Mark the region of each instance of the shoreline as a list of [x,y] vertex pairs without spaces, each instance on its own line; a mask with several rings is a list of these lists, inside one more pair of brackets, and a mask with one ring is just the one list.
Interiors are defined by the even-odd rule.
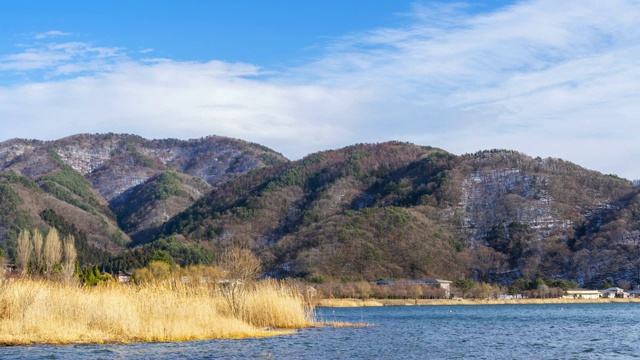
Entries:
[[320,307],[332,308],[367,307],[394,306],[449,306],[472,305],[514,305],[537,304],[577,304],[600,303],[640,303],[640,298],[613,298],[591,299],[566,299],[560,298],[538,299],[420,299],[416,300],[412,299],[368,299],[364,300],[360,299],[344,298],[346,299],[320,299],[316,301],[315,306]]

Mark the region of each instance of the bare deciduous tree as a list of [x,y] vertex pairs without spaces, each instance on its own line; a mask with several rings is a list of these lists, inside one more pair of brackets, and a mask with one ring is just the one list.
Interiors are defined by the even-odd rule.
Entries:
[[[7,271],[6,268],[6,264],[7,262],[5,257],[1,255],[0,256],[0,285],[2,284],[3,280],[4,277]],[[2,287],[0,287],[0,291],[2,291]]]
[[18,267],[22,275],[25,277],[28,271],[29,261],[31,257],[33,246],[31,242],[31,236],[29,230],[22,230],[18,236],[17,259]]
[[33,231],[32,238],[33,252],[34,258],[33,265],[33,269],[32,269],[34,273],[40,273],[43,268],[43,247],[44,239],[42,233],[37,229]]
[[260,260],[248,249],[234,247],[226,250],[222,257],[219,265],[225,276],[229,279],[239,280],[245,283],[249,283],[254,281],[261,275],[262,267]]
[[64,262],[62,266],[62,274],[63,278],[66,282],[70,282],[74,279],[75,271],[75,265],[77,258],[77,252],[74,244],[75,240],[73,236],[70,235],[64,238]]
[[631,282],[626,280],[620,280],[619,282],[618,280],[617,286],[621,288],[626,291],[630,290],[632,286],[631,287]]
[[51,228],[47,235],[45,239],[43,251],[44,265],[44,273],[50,278],[56,264],[60,262],[62,258],[62,244],[58,232],[55,228]]
[[245,306],[247,287],[253,283],[260,275],[262,270],[262,266],[260,261],[250,250],[234,247],[228,249],[222,257],[219,266],[222,271],[224,279],[219,281],[220,289],[223,297],[227,303],[232,314],[237,318],[242,319],[243,310]]

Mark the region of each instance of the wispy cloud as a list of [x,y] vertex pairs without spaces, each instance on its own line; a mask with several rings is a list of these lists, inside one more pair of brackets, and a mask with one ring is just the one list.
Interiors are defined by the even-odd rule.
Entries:
[[633,134],[639,133],[640,95],[640,3],[631,0],[563,2],[544,0],[522,2],[488,13],[474,13],[471,7],[460,5],[415,5],[403,27],[382,28],[343,37],[328,45],[323,55],[308,64],[276,73],[250,64],[215,62],[180,62],[167,59],[139,59],[120,48],[95,46],[82,42],[42,42],[23,49],[20,53],[0,56],[0,72],[43,72],[41,80],[0,87],[0,121],[13,124],[3,132],[4,137],[54,138],[78,132],[133,132],[149,137],[197,137],[209,134],[225,135],[260,142],[295,159],[313,151],[360,142],[397,139],[437,146],[458,153],[490,148],[513,148],[533,155],[562,157],[593,169],[640,179],[640,148]]
[[36,39],[45,39],[55,37],[60,37],[73,35],[71,33],[59,31],[60,30],[52,30],[44,33],[41,33],[37,34],[33,37]]
[[38,43],[25,47],[21,53],[0,56],[0,71],[42,71],[48,76],[66,75],[89,71],[100,71],[109,70],[111,65],[128,58],[121,49],[113,47],[96,47],[84,42],[48,42]]

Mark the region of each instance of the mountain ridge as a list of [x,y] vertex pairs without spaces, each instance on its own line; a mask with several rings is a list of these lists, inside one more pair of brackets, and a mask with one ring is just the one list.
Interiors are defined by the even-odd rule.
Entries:
[[[509,283],[520,277],[573,279],[586,286],[605,280],[640,280],[640,228],[639,187],[630,181],[583,168],[558,158],[536,158],[511,150],[489,150],[457,156],[437,148],[393,141],[373,144],[360,144],[314,153],[294,162],[263,146],[216,136],[186,141],[173,139],[147,140],[134,135],[82,134],[50,142],[13,139],[0,143],[0,191],[13,192],[5,207],[34,208],[18,224],[46,227],[40,212],[50,209],[87,234],[88,242],[116,257],[103,261],[113,269],[126,270],[150,257],[150,252],[163,249],[186,262],[211,261],[229,245],[251,248],[263,261],[267,273],[273,276],[297,276],[316,281],[326,278],[362,279],[435,277],[446,278],[469,277],[479,281]],[[0,241],[11,256],[11,232],[0,210]]]
[[[110,133],[106,134],[79,134],[51,141],[12,139],[0,143],[0,174],[5,178],[4,185],[7,192],[19,193],[18,199],[7,205],[7,212],[14,211],[18,203],[29,210],[23,218],[31,220],[7,224],[0,223],[0,234],[5,234],[0,245],[11,256],[14,252],[15,235],[19,226],[48,226],[39,214],[45,210],[51,210],[61,215],[87,233],[88,240],[95,248],[112,253],[120,253],[131,241],[130,236],[119,228],[119,223],[127,221],[119,211],[121,204],[125,203],[135,187],[144,187],[149,180],[168,171],[178,171],[184,179],[179,185],[186,189],[169,199],[162,199],[162,203],[167,206],[167,211],[158,214],[159,218],[175,215],[191,205],[197,198],[212,187],[252,168],[288,161],[284,156],[263,146],[235,139],[213,136],[189,140],[166,139],[158,140],[148,140],[135,135]],[[147,222],[153,223],[155,219],[148,217]],[[196,181],[199,185],[187,185]],[[146,204],[136,204],[143,208]]]

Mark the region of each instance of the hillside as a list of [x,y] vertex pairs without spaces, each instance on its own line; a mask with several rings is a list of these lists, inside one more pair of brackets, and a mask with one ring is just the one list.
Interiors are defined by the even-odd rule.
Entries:
[[0,245],[9,255],[13,254],[15,237],[20,228],[37,226],[46,229],[53,221],[75,227],[76,240],[86,237],[87,245],[79,247],[87,251],[99,253],[100,262],[106,261],[111,254],[119,253],[131,244],[132,238],[137,240],[157,226],[190,206],[211,188],[251,169],[289,161],[281,155],[261,146],[238,140],[214,136],[186,141],[173,139],[148,140],[132,135],[102,134],[82,134],[54,141],[46,141],[13,139],[0,143],[0,187],[7,196],[0,199]]
[[495,283],[509,283],[518,278],[557,278],[577,280],[583,286],[598,285],[603,281],[629,280],[637,284],[640,279],[640,189],[630,181],[592,171],[556,158],[534,158],[514,151],[492,150],[457,156],[440,149],[399,142],[354,145],[340,149],[315,153],[293,162],[264,147],[232,139],[211,137],[195,140],[146,140],[132,135],[79,135],[51,142],[12,140],[0,144],[0,240],[10,255],[16,230],[22,227],[55,225],[86,240],[85,259],[100,260],[113,270],[125,270],[146,264],[159,249],[168,252],[181,264],[214,262],[217,255],[229,245],[248,247],[261,257],[268,275],[304,277],[317,282],[326,278],[359,279],[438,277],[452,279],[467,277]]
[[[299,161],[254,171],[222,186],[165,225],[164,236],[177,235],[190,242],[209,243],[214,249],[233,244],[250,247],[261,256],[272,275],[287,276],[357,278],[365,279],[423,277],[457,278],[465,275],[483,281],[508,283],[519,277],[569,278],[592,285],[606,279],[637,279],[638,261],[630,262],[630,248],[638,249],[638,219],[633,217],[638,191],[629,181],[588,170],[562,160],[533,158],[513,151],[496,150],[456,156],[438,149],[394,142],[380,144],[360,145],[313,154]],[[620,233],[611,237],[613,226]]]

